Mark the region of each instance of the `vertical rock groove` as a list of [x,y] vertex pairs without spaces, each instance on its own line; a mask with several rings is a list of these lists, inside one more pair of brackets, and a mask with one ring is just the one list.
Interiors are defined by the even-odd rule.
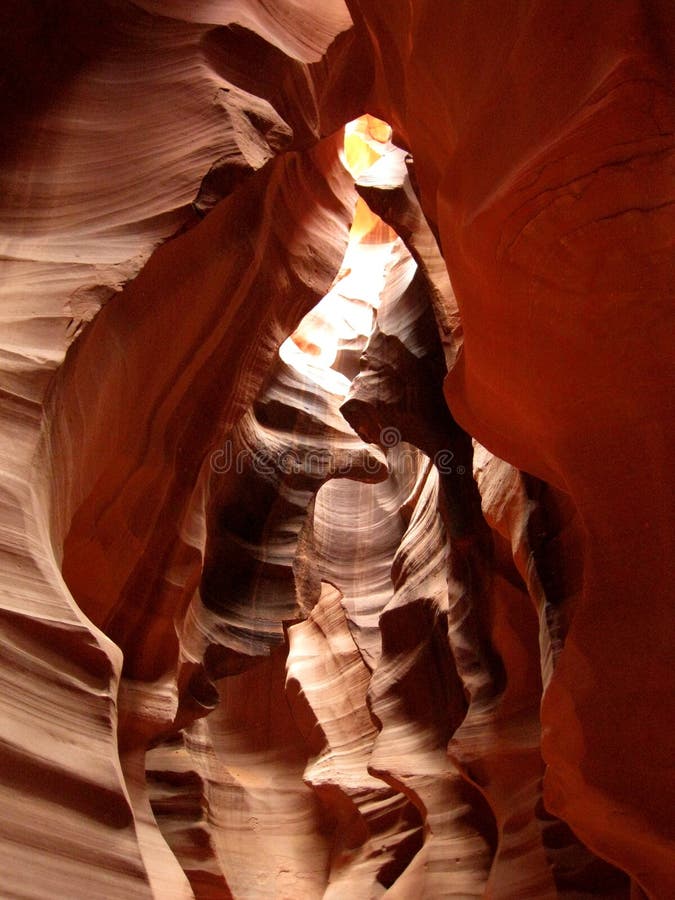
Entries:
[[0,13],[2,144],[0,151],[0,770],[0,895],[9,898],[197,898],[201,900],[391,898],[669,898],[675,895],[673,679],[669,563],[672,547],[672,255],[675,15],[666,1],[617,0],[611,10],[579,0],[476,4],[473,0],[322,0],[102,0],[95,11],[81,1],[10,3]]

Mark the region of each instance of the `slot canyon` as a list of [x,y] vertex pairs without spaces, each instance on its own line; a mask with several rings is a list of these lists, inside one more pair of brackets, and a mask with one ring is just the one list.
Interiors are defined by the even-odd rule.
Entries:
[[661,900],[675,899],[675,650],[672,596],[675,231],[675,6],[671,0],[5,0],[0,11],[1,207],[0,356],[0,896],[5,900],[433,900],[437,898]]

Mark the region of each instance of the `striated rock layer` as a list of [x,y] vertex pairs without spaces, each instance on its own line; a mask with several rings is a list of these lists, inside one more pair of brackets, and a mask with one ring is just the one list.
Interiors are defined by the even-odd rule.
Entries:
[[9,898],[472,898],[669,898],[675,895],[673,654],[668,566],[672,526],[669,374],[671,328],[675,16],[667,3],[618,0],[611,11],[575,0],[520,3],[212,0],[111,0],[50,3],[7,3],[0,13],[3,75],[1,164],[0,437],[0,895]]
[[464,333],[463,353],[446,380],[446,398],[459,423],[495,453],[569,497],[582,531],[583,575],[566,617],[565,644],[543,699],[542,716],[547,805],[601,854],[626,868],[645,891],[664,897],[675,892],[672,837],[673,783],[666,770],[673,753],[672,643],[668,638],[671,586],[666,567],[672,547],[672,468],[667,464],[672,411],[668,364],[672,342],[674,106],[672,84],[675,25],[670,4],[619,2],[610,18],[602,5],[537,2],[519,5],[423,2],[386,11],[369,0],[349,4],[369,31],[378,68],[373,110],[392,122],[414,156],[423,209],[436,226],[457,297]]

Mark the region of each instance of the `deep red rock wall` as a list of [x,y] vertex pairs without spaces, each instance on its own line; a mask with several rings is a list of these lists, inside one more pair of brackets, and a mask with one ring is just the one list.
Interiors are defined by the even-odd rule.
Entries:
[[[0,294],[0,684],[0,895],[10,897],[327,898],[392,896],[670,898],[675,892],[670,556],[672,527],[670,421],[675,16],[668,3],[496,2],[310,2],[112,0],[96,7],[70,0],[61,4],[6,4],[3,10],[2,287]],[[342,126],[365,111],[392,123],[396,149],[383,122],[364,117],[343,139]]]
[[349,5],[370,31],[378,71],[373,111],[394,124],[413,155],[424,211],[436,223],[462,318],[465,350],[446,382],[448,404],[460,424],[498,455],[569,494],[584,531],[583,589],[542,708],[547,804],[603,855],[621,864],[658,897],[673,893],[672,831],[673,785],[666,775],[666,760],[673,756],[672,642],[664,625],[671,617],[672,467],[668,464],[672,416],[672,328],[675,105],[673,99],[674,17],[668,3],[452,3],[380,4],[357,0]]

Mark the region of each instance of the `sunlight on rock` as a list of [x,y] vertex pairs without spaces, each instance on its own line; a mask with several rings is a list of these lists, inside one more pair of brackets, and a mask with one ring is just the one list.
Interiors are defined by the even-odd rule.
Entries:
[[[379,307],[387,266],[391,263],[392,250],[399,240],[395,232],[371,211],[360,196],[356,203],[349,241],[341,269],[331,290],[313,310],[305,316],[296,330],[282,345],[279,352],[284,362],[308,374],[320,368],[330,368],[335,364],[340,348],[359,337],[367,337],[372,330],[374,310]],[[387,123],[367,114],[345,125],[344,149],[340,159],[356,180],[377,165],[387,153],[399,152],[391,142],[391,128]],[[349,382],[344,378],[346,392]]]

